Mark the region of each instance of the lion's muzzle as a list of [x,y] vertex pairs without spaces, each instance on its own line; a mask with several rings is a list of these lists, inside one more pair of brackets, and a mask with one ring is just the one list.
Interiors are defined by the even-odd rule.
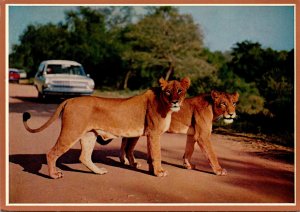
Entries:
[[173,101],[171,103],[171,108],[170,106],[171,111],[176,112],[178,112],[180,109],[180,105],[178,100]]
[[224,115],[223,120],[225,124],[229,124],[233,123],[234,118],[236,117],[236,113],[234,111],[233,113],[229,113],[226,115]]

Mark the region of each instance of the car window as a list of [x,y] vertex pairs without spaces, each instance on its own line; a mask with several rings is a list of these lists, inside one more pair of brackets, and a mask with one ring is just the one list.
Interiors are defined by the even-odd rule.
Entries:
[[44,69],[44,65],[45,64],[41,63],[38,69],[38,72],[42,72]]
[[71,65],[70,66],[58,64],[49,64],[46,70],[47,74],[63,74],[80,75],[86,75],[82,67],[83,66],[79,66]]

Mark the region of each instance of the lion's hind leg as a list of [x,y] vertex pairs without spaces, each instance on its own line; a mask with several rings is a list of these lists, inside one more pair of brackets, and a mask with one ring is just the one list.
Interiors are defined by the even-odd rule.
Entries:
[[126,137],[122,138],[120,151],[119,156],[120,162],[125,165],[129,165],[129,162],[126,156],[126,148],[128,144],[128,139],[130,138],[124,138]]
[[62,178],[63,176],[62,172],[58,170],[57,170],[56,166],[56,162],[59,157],[65,152],[68,150],[63,151],[59,151],[59,145],[56,144],[47,154],[46,156],[47,160],[49,175],[51,178],[55,179]]
[[195,165],[191,163],[191,158],[194,151],[195,142],[194,137],[193,135],[189,135],[188,134],[186,143],[185,152],[183,158],[183,166],[187,169],[194,169],[195,167]]
[[120,151],[120,159],[121,163],[126,164],[124,165],[129,165],[135,168],[140,168],[141,166],[142,165],[138,162],[136,160],[134,156],[134,149],[138,141],[139,137],[134,137],[130,138],[124,138],[122,139],[122,143]]
[[96,136],[93,132],[89,132],[85,134],[85,135],[81,137],[80,141],[82,149],[81,154],[79,160],[89,169],[93,172],[97,174],[106,174],[108,171],[104,168],[98,168],[92,161],[91,156],[92,158],[92,154],[95,144],[96,140]]
[[56,143],[52,149],[46,155],[49,172],[50,177],[54,179],[62,178],[63,176],[62,172],[56,169],[56,162],[58,158],[66,152],[77,142],[80,137],[80,134],[78,133],[71,133],[67,132],[67,130],[62,129],[62,131]]

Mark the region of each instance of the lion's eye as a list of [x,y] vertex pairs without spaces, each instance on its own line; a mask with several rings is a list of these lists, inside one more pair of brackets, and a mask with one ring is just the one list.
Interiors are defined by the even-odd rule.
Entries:
[[226,103],[223,102],[219,105],[222,107],[226,107]]
[[166,90],[168,91],[165,91],[165,94],[168,96],[170,96],[171,93],[170,90]]
[[181,94],[182,93],[182,89],[178,89],[178,94]]
[[233,102],[233,103],[234,108],[237,104],[236,102]]

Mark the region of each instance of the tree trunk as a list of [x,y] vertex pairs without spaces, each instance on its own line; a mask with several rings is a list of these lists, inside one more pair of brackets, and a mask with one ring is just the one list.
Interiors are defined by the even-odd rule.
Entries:
[[167,80],[168,81],[170,77],[173,73],[174,72],[174,68],[172,64],[170,64],[169,68],[166,74],[165,80]]
[[131,71],[128,71],[125,76],[123,87],[124,90],[128,88],[128,81],[130,77],[131,73]]

